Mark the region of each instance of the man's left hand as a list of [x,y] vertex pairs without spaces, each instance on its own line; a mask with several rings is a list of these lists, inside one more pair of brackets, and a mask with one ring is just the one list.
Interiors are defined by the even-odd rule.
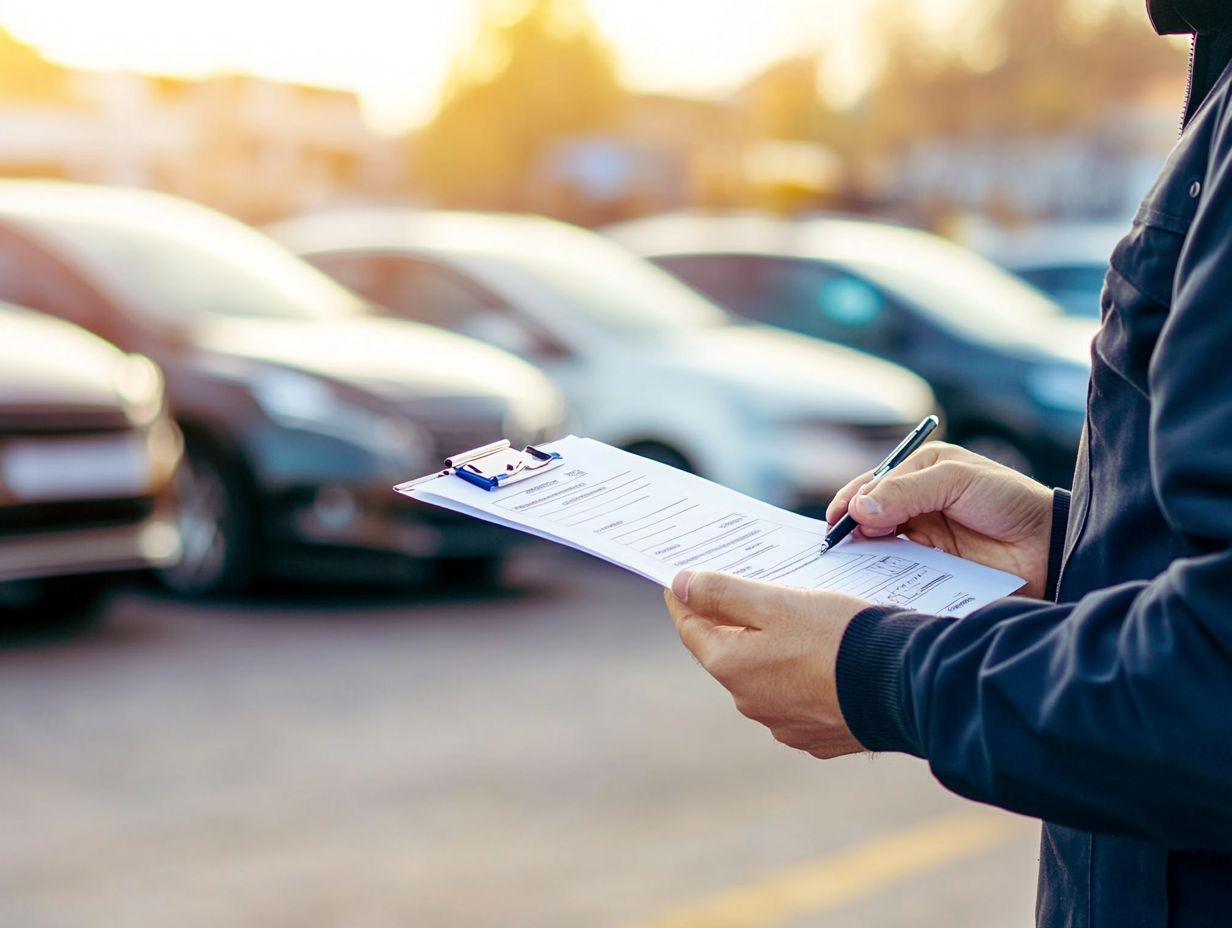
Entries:
[[713,572],[684,571],[675,578],[672,590],[665,592],[665,600],[682,641],[711,675],[732,694],[738,711],[769,728],[776,740],[822,759],[863,751],[845,723],[838,702],[835,673],[838,650],[846,625],[870,603],[846,594],[794,589]]

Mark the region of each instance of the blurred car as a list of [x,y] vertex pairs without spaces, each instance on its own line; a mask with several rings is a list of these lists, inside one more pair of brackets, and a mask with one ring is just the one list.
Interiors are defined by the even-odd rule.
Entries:
[[869,352],[914,370],[930,383],[945,414],[949,438],[1045,481],[1067,486],[1071,479],[1084,414],[1093,323],[1070,319],[1042,295],[975,254],[928,233],[882,223],[841,218],[820,218],[798,221],[746,216],[669,215],[629,222],[606,230],[614,239],[743,317]]
[[539,217],[388,210],[367,210],[313,216],[284,223],[271,230],[275,237],[363,295],[402,316],[448,327],[515,351],[539,365],[559,383],[580,433],[689,470],[772,503],[806,510],[828,500],[831,491],[873,464],[933,407],[933,395],[922,381],[901,369],[850,350],[826,346],[767,327],[735,323],[731,315],[661,271],[593,233]]
[[1116,223],[1058,223],[1033,225],[999,237],[995,243],[980,250],[987,257],[1045,293],[1070,315],[1095,319],[1100,318],[1100,297],[1112,250],[1125,233],[1128,226]]
[[0,303],[0,625],[80,619],[89,615],[109,573],[172,564],[179,555],[179,541],[169,501],[170,478],[180,458],[182,439],[165,411],[161,374],[147,358],[127,354],[78,328],[22,308]]
[[165,370],[170,405],[186,439],[186,463],[177,479],[184,558],[160,573],[170,588],[190,594],[240,591],[262,573],[329,579],[393,579],[432,558],[474,577],[490,577],[518,534],[424,506],[411,505],[390,490],[394,483],[438,467],[445,456],[504,437],[520,443],[554,438],[562,426],[563,405],[551,384],[530,366],[498,350],[438,329],[374,316],[364,302],[253,229],[192,203],[148,192],[43,182],[0,182],[0,296],[75,322],[122,347],[154,358]]

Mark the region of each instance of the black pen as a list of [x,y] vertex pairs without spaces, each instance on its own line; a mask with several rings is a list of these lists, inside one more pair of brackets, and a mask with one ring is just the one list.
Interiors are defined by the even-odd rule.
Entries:
[[[920,446],[939,424],[937,415],[929,415],[875,468],[869,482],[875,482],[901,463]],[[827,533],[820,547],[820,556],[825,554],[855,530],[858,524],[848,511]]]

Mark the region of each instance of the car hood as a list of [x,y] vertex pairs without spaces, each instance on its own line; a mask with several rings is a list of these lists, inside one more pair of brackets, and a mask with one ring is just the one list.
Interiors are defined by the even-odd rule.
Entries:
[[935,404],[927,383],[901,367],[846,348],[769,327],[754,325],[730,325],[690,332],[686,337],[661,344],[658,357],[702,379],[727,382],[752,401],[772,406],[774,413],[783,417],[821,417],[838,421],[901,423],[925,415]]
[[118,388],[118,376],[126,355],[112,345],[70,324],[26,310],[5,307],[0,309],[0,406],[12,410],[19,407],[88,409],[123,413],[124,403]]
[[406,321],[366,317],[333,321],[276,320],[229,320],[214,322],[196,332],[195,344],[206,351],[281,365],[364,389],[398,402],[436,396],[499,397],[509,400],[542,401],[545,394],[556,397],[548,381],[531,366],[509,354],[473,340],[438,329]]

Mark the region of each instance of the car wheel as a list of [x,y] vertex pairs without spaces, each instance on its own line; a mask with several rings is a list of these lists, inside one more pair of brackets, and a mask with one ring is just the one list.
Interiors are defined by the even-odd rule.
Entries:
[[158,577],[167,588],[182,595],[201,596],[236,594],[250,586],[255,574],[255,549],[253,525],[246,504],[246,494],[236,471],[221,455],[199,442],[190,442],[175,480],[177,519],[182,545],[182,557],[177,563],[158,570]]
[[500,589],[503,584],[503,571],[506,558],[502,555],[482,555],[469,557],[443,558],[437,561],[434,566],[433,579],[439,587],[451,590],[462,590],[485,591]]
[[969,450],[1020,472],[1030,477],[1034,477],[1037,470],[1029,455],[1013,440],[996,433],[985,432],[974,434],[959,442]]
[[106,577],[95,575],[82,576],[70,576],[0,583],[0,632],[20,634],[85,629],[94,625],[101,615],[103,603],[110,588]]
[[685,456],[668,445],[656,442],[640,442],[625,446],[624,450],[651,460],[671,466],[689,473],[695,473],[695,469],[691,463]]

